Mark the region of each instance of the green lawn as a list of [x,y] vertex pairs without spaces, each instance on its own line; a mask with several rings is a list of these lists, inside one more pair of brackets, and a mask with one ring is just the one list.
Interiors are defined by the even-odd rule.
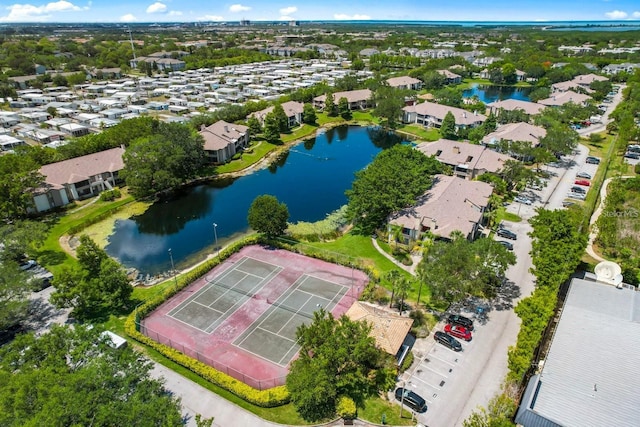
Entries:
[[49,232],[42,246],[38,249],[37,256],[38,262],[48,268],[55,276],[63,265],[72,266],[76,264],[76,260],[65,252],[60,246],[59,239],[73,229],[96,219],[107,216],[134,200],[133,197],[123,196],[122,198],[113,202],[104,202],[98,201],[93,204],[73,212],[74,208],[70,208],[65,214],[45,217],[44,221],[51,225]]
[[388,401],[381,398],[373,398],[366,400],[363,408],[358,408],[358,418],[365,420],[378,425],[382,424],[383,416],[385,420],[386,425],[400,426],[401,425],[415,425],[415,421],[412,421],[410,412],[405,408],[402,419],[400,416],[400,407],[391,403]]
[[441,138],[439,130],[434,128],[426,128],[419,124],[411,124],[400,127],[397,131],[403,133],[409,134],[421,140],[428,141],[435,141]]
[[282,142],[285,144],[298,140],[314,136],[317,131],[318,127],[307,124],[305,124],[295,129],[293,132],[287,134],[283,134],[281,138]]
[[257,142],[249,148],[249,151],[243,152],[240,159],[234,160],[224,164],[207,169],[204,173],[206,175],[212,175],[235,172],[242,170],[256,163],[269,153],[277,148],[277,146],[266,141],[262,140]]

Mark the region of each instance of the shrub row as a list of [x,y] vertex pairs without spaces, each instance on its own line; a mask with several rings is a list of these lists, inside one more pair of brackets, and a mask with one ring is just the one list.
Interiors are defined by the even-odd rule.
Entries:
[[281,386],[262,391],[255,389],[240,381],[168,346],[159,343],[139,332],[137,326],[140,320],[157,308],[168,299],[205,274],[218,264],[244,247],[262,242],[262,238],[255,235],[233,244],[221,251],[218,258],[207,261],[180,277],[176,285],[166,289],[161,295],[149,300],[128,316],[125,322],[125,330],[128,335],[138,341],[154,349],[171,360],[190,370],[208,381],[225,389],[253,404],[263,407],[277,407],[289,402],[289,393],[285,386]]

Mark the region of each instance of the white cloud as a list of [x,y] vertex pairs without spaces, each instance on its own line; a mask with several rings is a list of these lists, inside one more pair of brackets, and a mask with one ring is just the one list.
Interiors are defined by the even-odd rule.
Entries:
[[158,13],[162,13],[166,12],[167,8],[168,7],[164,4],[160,2],[156,2],[147,7],[146,12],[146,13],[151,14]]
[[243,12],[251,10],[251,7],[242,5],[243,4],[234,4],[230,6],[229,11],[233,13],[236,13]]
[[615,11],[607,12],[606,11],[605,16],[611,19],[623,19],[627,18],[628,14],[626,12],[617,10],[613,10]]
[[183,14],[183,12],[179,11],[170,11],[168,14],[168,16],[182,16]]
[[199,21],[224,21],[224,19],[222,16],[210,15],[205,15],[201,17],[198,17],[197,20]]
[[297,7],[293,6],[289,6],[289,7],[282,8],[279,10],[281,15],[288,16],[286,15],[290,15],[294,13],[298,10]]
[[137,18],[132,14],[128,14],[121,16],[119,20],[121,21],[119,22],[132,22],[137,21]]
[[359,14],[350,15],[344,14],[334,14],[334,19],[337,20],[370,20],[371,18],[369,15]]
[[632,13],[632,17],[635,18],[640,18],[640,11],[635,11]]
[[29,4],[14,4],[5,8],[10,11],[7,16],[0,17],[0,22],[22,22],[45,21],[52,17],[50,13],[76,11],[81,11],[81,8],[65,0],[61,0],[56,2],[51,2],[41,6],[36,6]]

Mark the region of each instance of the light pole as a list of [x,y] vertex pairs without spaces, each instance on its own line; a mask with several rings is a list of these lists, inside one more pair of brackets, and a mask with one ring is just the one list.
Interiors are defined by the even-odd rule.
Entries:
[[219,256],[218,242],[217,233],[217,223],[213,222],[214,232],[215,246],[216,252],[216,256]]
[[402,392],[401,397],[401,401],[400,418],[402,418],[403,406],[404,402],[404,398],[406,390],[405,388],[406,384],[406,380],[402,380],[402,389],[401,387]]
[[172,254],[172,249],[170,248],[169,247],[168,251],[170,258],[171,263],[172,273],[174,276],[174,281],[177,287],[177,275],[175,269],[174,262]]

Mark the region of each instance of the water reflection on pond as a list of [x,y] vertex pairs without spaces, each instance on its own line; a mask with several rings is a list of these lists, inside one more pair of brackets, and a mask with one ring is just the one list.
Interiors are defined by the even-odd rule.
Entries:
[[350,188],[355,172],[368,165],[379,151],[404,141],[398,136],[374,127],[341,126],[331,129],[293,147],[279,156],[266,168],[240,178],[219,180],[185,189],[171,200],[156,203],[143,214],[124,220],[119,220],[106,248],[109,255],[116,257],[125,267],[135,267],[142,273],[155,274],[170,269],[169,247],[176,266],[181,267],[201,259],[213,250],[216,237],[220,246],[248,230],[247,211],[252,201],[260,194],[272,194],[288,206],[291,222],[302,221],[317,221],[346,203],[345,190]]

